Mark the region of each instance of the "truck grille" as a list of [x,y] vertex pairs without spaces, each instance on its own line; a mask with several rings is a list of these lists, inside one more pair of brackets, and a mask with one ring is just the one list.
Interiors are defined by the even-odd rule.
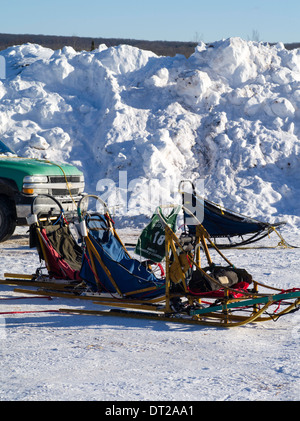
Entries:
[[[59,176],[49,176],[49,181],[48,185],[49,193],[54,196],[70,196],[70,191],[72,196],[80,195],[84,190],[84,182],[82,177],[78,175],[69,175],[65,177],[63,174],[62,176],[58,175]],[[66,177],[68,182],[68,187],[66,184]]]
[[[65,183],[65,177],[63,176],[50,176],[49,179],[50,183]],[[82,180],[80,180],[80,176],[66,176],[68,182],[71,183],[78,183]]]
[[[67,189],[51,189],[53,197],[54,196],[65,196],[69,195],[69,190]],[[79,193],[79,188],[74,188],[76,189],[70,189],[71,194],[74,195],[78,195]]]

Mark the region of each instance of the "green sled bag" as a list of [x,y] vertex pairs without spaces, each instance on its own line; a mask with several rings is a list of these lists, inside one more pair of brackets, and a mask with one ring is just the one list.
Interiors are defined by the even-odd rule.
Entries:
[[[135,249],[135,253],[141,256],[158,263],[162,261],[165,255],[165,230],[163,225],[160,220],[159,216],[155,213],[154,213],[149,224],[145,227],[141,234],[139,238]],[[163,218],[170,228],[174,231],[176,226],[176,222],[180,206],[173,209],[168,216],[164,216],[160,208],[158,210]]]

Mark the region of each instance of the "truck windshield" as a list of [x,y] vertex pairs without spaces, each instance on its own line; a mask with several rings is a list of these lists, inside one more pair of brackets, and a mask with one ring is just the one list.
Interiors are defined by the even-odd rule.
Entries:
[[15,152],[12,150],[0,140],[0,154],[14,154],[15,156]]

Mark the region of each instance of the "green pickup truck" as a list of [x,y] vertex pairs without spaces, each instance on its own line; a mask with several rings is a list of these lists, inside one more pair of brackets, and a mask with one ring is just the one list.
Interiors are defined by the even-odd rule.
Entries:
[[75,211],[76,205],[81,198],[84,191],[84,178],[83,173],[73,166],[68,164],[60,164],[44,160],[18,157],[10,148],[0,141],[0,242],[8,240],[13,233],[17,225],[27,225],[26,218],[31,212],[31,204],[38,194],[42,196],[36,200],[38,209],[34,212],[47,215],[51,212],[55,212],[53,205],[53,200],[44,195],[50,195],[57,199],[62,205],[66,215]]

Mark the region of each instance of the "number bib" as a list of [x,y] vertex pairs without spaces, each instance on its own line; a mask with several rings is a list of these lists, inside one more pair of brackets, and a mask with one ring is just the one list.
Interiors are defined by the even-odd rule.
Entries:
[[[163,225],[157,213],[154,213],[149,224],[145,227],[141,234],[139,238],[135,249],[135,253],[141,256],[151,260],[157,263],[161,262],[165,255],[165,230]],[[175,230],[177,217],[180,207],[172,209],[172,211],[167,217],[162,215],[161,209],[159,207],[159,212],[164,219],[167,224],[173,231]]]

